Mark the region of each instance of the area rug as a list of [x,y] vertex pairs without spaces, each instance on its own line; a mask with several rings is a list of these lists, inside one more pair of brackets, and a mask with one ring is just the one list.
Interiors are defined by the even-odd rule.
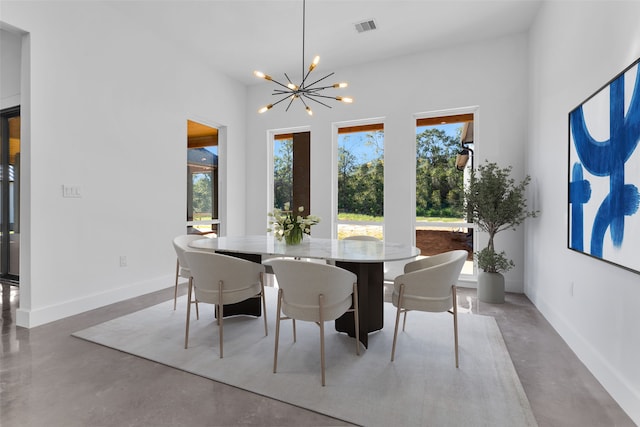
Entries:
[[459,313],[460,368],[455,368],[452,316],[447,314],[409,312],[405,332],[399,333],[395,362],[390,361],[396,308],[385,302],[384,329],[369,335],[369,347],[356,356],[354,339],[334,330],[332,323],[326,323],[326,387],[321,386],[319,328],[313,323],[297,322],[297,343],[293,342],[291,321],[282,321],[277,374],[272,373],[275,332],[276,289],[267,287],[269,336],[264,337],[263,319],[243,316],[229,318],[224,320],[224,359],[219,359],[218,334],[212,306],[201,304],[199,321],[192,309],[189,349],[183,349],[186,312],[186,296],[178,301],[178,310],[173,311],[173,300],[76,332],[74,336],[195,374],[352,423],[365,426],[536,426],[536,422],[497,325],[492,317]]

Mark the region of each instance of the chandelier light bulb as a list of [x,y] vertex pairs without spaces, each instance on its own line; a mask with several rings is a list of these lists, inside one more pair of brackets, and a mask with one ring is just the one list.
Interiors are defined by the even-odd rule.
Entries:
[[287,86],[289,89],[293,90],[297,90],[298,88],[298,86],[292,83],[288,83]]
[[335,99],[342,102],[347,103],[352,103],[353,101],[353,99],[349,97],[343,97],[337,96]]
[[309,108],[311,107],[308,107],[307,105],[306,110],[309,116],[312,116],[313,115],[313,111]]
[[348,87],[348,83],[344,82],[339,82],[341,83],[335,83],[333,86],[333,88],[344,88]]
[[259,113],[263,113],[267,111],[273,107],[273,105],[271,104],[269,104],[263,107],[258,110]]
[[259,78],[262,78],[266,80],[272,80],[271,76],[267,75],[264,73],[260,71],[254,71],[254,75]]
[[316,55],[313,60],[309,67],[309,72],[310,72],[318,65],[320,58],[320,57]]

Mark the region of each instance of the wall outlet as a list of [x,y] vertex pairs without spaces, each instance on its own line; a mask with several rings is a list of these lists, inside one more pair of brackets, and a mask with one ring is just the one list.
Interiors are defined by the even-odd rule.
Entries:
[[120,256],[119,260],[120,266],[121,267],[126,267],[127,265],[127,257],[125,256]]

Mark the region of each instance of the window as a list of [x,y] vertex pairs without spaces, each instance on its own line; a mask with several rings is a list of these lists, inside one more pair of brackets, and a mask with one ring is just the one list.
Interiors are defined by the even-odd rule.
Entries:
[[187,179],[187,225],[188,233],[218,234],[220,222],[218,212],[218,129],[191,121],[187,121],[188,134]]
[[295,133],[286,133],[273,135],[273,208],[283,208],[285,203],[289,203],[292,209],[302,206],[304,207],[303,215],[309,215],[311,209],[310,204],[310,132],[299,132]]
[[273,150],[273,160],[274,164],[273,173],[273,207],[282,208],[285,203],[290,203],[293,199],[293,134],[286,134],[284,135],[276,135],[274,139]]
[[473,114],[457,115],[418,119],[416,123],[416,221],[415,226],[416,246],[420,248],[422,255],[432,255],[450,250],[459,249],[467,250],[470,254],[463,270],[462,274],[473,275],[473,225],[466,222],[464,211],[464,186],[465,178],[471,165],[463,161],[468,155],[473,153]]
[[338,128],[337,173],[337,235],[339,239],[354,235],[370,235],[383,240],[384,234],[384,129],[382,123],[371,124]]

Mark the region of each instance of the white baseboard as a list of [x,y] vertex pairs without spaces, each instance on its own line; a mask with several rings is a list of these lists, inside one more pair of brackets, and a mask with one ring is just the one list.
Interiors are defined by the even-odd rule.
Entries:
[[16,325],[20,327],[31,328],[64,318],[108,305],[152,292],[164,289],[173,284],[175,279],[173,275],[169,275],[131,284],[108,291],[82,297],[77,299],[66,301],[62,303],[34,309],[24,309],[18,308],[16,311]]
[[640,392],[613,366],[581,335],[573,327],[561,314],[543,300],[537,298],[534,303],[538,309],[565,341],[578,357],[612,397],[635,423],[640,425]]

